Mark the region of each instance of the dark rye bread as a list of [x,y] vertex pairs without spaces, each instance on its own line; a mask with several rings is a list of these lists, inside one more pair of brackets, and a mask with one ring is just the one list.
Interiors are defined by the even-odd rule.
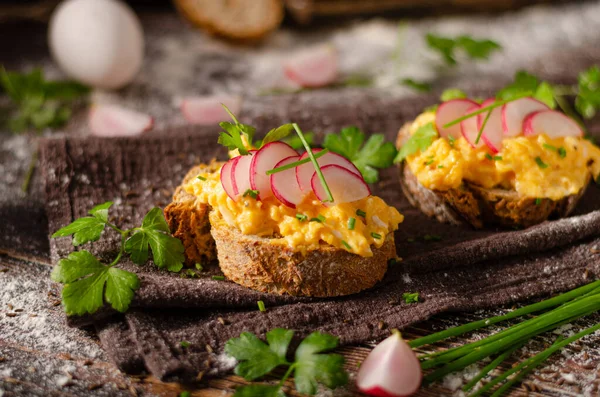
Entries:
[[[547,220],[565,217],[572,213],[580,199],[584,194],[591,179],[591,176],[578,194],[567,196],[559,200],[529,198],[520,196],[516,191],[496,188],[490,189],[481,187],[466,181],[458,188],[445,191],[437,191],[428,189],[419,182],[404,160],[400,165],[400,184],[403,192],[410,203],[427,215],[443,222],[459,225],[467,223],[476,228],[499,226],[513,228],[522,228],[538,224]],[[407,140],[409,135],[410,123],[406,123],[400,130],[396,141],[399,148]]]

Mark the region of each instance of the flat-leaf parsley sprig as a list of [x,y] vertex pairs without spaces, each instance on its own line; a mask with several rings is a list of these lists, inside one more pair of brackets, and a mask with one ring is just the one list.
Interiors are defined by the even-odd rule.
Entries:
[[73,236],[72,243],[76,246],[99,240],[106,226],[121,235],[121,244],[118,254],[110,264],[103,263],[87,250],[73,252],[58,262],[51,275],[52,280],[64,284],[62,295],[64,308],[68,315],[80,315],[94,313],[106,303],[119,312],[125,312],[129,307],[135,291],[139,288],[139,280],[136,274],[116,268],[125,253],[129,254],[133,262],[140,265],[148,260],[150,247],[154,262],[159,268],[178,273],[183,266],[184,256],[184,247],[180,240],[170,235],[168,225],[160,208],[153,208],[145,216],[141,226],[123,230],[108,220],[108,212],[113,203],[107,202],[92,208],[89,212],[90,216],[79,218],[70,224],[60,229],[52,235],[53,238]]
[[253,381],[270,373],[277,367],[288,367],[281,380],[276,385],[264,384],[256,384],[237,388],[234,397],[285,397],[282,387],[285,381],[293,374],[296,389],[303,394],[314,395],[317,391],[319,382],[331,389],[347,384],[348,376],[343,368],[344,358],[338,354],[323,354],[338,346],[338,338],[328,334],[317,332],[313,332],[302,341],[295,352],[293,361],[288,360],[288,348],[294,334],[293,330],[277,328],[266,333],[266,343],[253,334],[245,332],[238,337],[230,339],[225,346],[225,352],[240,362],[236,367],[234,372],[249,381]]

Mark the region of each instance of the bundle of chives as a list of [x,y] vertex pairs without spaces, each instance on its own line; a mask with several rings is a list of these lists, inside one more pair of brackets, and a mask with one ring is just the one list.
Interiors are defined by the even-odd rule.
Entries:
[[[555,329],[563,325],[600,310],[600,280],[541,302],[526,306],[503,315],[477,321],[410,341],[409,345],[414,348],[457,336],[504,321],[531,314],[542,313],[478,341],[443,351],[420,356],[421,365],[424,370],[433,369],[424,379],[426,383],[434,382],[453,372],[459,371],[470,365],[488,357],[497,356],[491,363],[483,368],[480,373],[462,389],[468,392],[482,379],[535,336]],[[559,338],[552,346],[518,365],[487,384],[471,396],[478,396],[504,381],[506,382],[495,391],[493,396],[499,396],[552,354],[572,342],[599,329],[600,323],[564,340]],[[514,377],[507,381],[509,376],[517,372]]]

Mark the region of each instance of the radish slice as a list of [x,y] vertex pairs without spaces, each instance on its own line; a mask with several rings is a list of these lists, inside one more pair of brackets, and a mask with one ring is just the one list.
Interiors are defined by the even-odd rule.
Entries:
[[531,113],[550,109],[547,105],[533,98],[528,97],[524,98],[521,98],[503,105],[502,110],[502,123],[504,135],[511,137],[519,135],[523,132],[523,122],[527,115],[531,114]]
[[467,99],[455,99],[443,103],[437,108],[435,122],[437,130],[440,136],[444,138],[451,136],[457,140],[461,135],[461,128],[460,123],[447,128],[443,128],[444,125],[457,119],[466,114],[466,111],[474,106],[477,106],[477,103]]
[[322,184],[316,171],[312,177],[311,182],[312,189],[318,199],[322,201],[327,206],[331,206],[343,203],[356,201],[365,198],[371,194],[369,187],[362,177],[341,166],[334,164],[321,167],[321,170],[333,197],[334,203],[326,201],[328,199],[326,191]]
[[298,156],[298,154],[292,147],[285,143],[280,141],[275,141],[267,144],[258,151],[253,157],[250,167],[250,185],[252,189],[258,191],[260,200],[265,199],[273,195],[271,188],[270,177],[265,173],[273,169],[280,161],[291,156]]
[[233,192],[235,197],[242,195],[249,189],[251,189],[250,176],[250,169],[251,163],[256,154],[257,150],[251,150],[248,155],[237,156],[232,160],[234,160],[231,171]]
[[234,114],[238,114],[241,109],[242,97],[235,95],[216,95],[214,96],[201,96],[184,98],[181,103],[181,111],[185,119],[191,124],[206,125],[213,125],[225,120],[229,120],[230,117],[221,104],[226,105]]
[[403,340],[398,332],[394,332],[392,335],[376,346],[362,363],[357,375],[357,386],[363,392],[371,396],[388,397],[395,397],[408,396],[416,392],[421,384],[422,376],[421,366],[415,354],[407,343]]
[[577,137],[582,137],[584,134],[579,124],[569,117],[562,113],[552,110],[544,110],[528,115],[523,122],[524,135],[529,136],[541,134],[545,134],[552,139],[562,137],[572,136]]
[[[460,125],[461,127],[461,134],[465,139],[473,148],[477,148],[481,147],[485,145],[485,143],[481,138],[477,144],[475,144],[478,133],[478,116],[474,116],[469,118],[462,121]],[[465,115],[472,113],[480,109],[479,104],[468,109],[465,113]]]
[[232,199],[235,200],[236,195],[233,187],[232,172],[232,167],[234,163],[238,161],[240,157],[239,156],[229,160],[223,165],[220,172],[220,180],[223,187],[228,196]]
[[152,117],[146,114],[124,108],[114,105],[94,105],[90,108],[88,120],[89,126],[93,135],[105,137],[136,136],[152,128],[154,122]]
[[[491,114],[486,123],[482,133],[481,138],[493,153],[497,153],[501,150],[503,137],[502,122],[502,107],[497,107],[491,110]],[[479,130],[486,118],[488,113],[485,112],[477,116],[478,130]],[[496,101],[492,98],[482,102],[481,109],[491,105]]]
[[338,72],[338,63],[336,50],[331,45],[322,45],[303,50],[291,56],[288,60],[284,62],[284,72],[287,78],[303,87],[320,87],[332,83],[336,80]]
[[[296,208],[297,205],[301,203],[305,196],[305,195],[300,189],[295,176],[295,169],[292,168],[287,170],[270,175],[270,182],[272,191],[276,198],[285,205],[292,208]],[[280,167],[294,162],[299,160],[301,156],[291,156],[284,159],[277,163],[274,168]]]
[[[352,162],[339,154],[333,152],[329,152],[316,160],[321,168],[327,165],[335,164],[347,169],[348,170],[362,178],[360,171],[356,168]],[[312,191],[311,179],[315,172],[314,166],[311,162],[298,166],[296,169],[296,178],[301,190],[306,193]],[[301,161],[308,157],[308,153],[304,153],[300,158]],[[312,152],[316,153],[322,150],[321,149],[313,149]]]

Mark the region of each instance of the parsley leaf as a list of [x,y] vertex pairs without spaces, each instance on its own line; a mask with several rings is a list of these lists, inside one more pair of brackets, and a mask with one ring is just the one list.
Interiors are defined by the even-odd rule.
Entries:
[[62,292],[63,304],[68,315],[82,315],[88,313],[93,313],[103,306],[105,299],[116,311],[125,312],[129,306],[135,291],[139,286],[139,280],[135,274],[116,268],[104,265],[88,251],[82,250],[70,254],[67,258],[61,259],[51,274],[52,280],[65,284]]
[[[240,154],[245,155],[249,153],[246,145],[252,145],[255,131],[256,129],[252,126],[240,123],[232,112],[228,108],[228,107],[222,104],[223,107],[233,120],[233,123],[227,122],[222,122],[218,124],[226,131],[220,133],[218,139],[218,143],[224,145],[230,150],[238,149]],[[246,142],[242,139],[242,134],[245,138]]]
[[463,91],[457,88],[451,88],[443,91],[440,97],[441,101],[443,102],[455,99],[460,99],[467,98],[467,94]]
[[538,85],[533,96],[540,101],[546,104],[549,108],[553,109],[556,108],[556,102],[555,98],[554,89],[549,83],[544,81]]
[[8,124],[9,128],[15,132],[19,132],[31,128],[39,130],[49,127],[58,127],[64,124],[71,117],[71,111],[68,103],[89,92],[89,88],[74,82],[64,81],[56,81],[50,82],[45,80],[41,69],[37,68],[28,73],[7,72],[4,68],[0,67],[0,84],[14,104]]
[[426,82],[417,81],[413,79],[408,78],[401,80],[401,84],[402,84],[407,87],[414,89],[416,91],[423,92],[427,92],[431,91],[432,87],[430,83]]
[[403,144],[394,160],[395,164],[403,161],[408,156],[420,151],[425,151],[432,143],[434,139],[438,134],[432,122],[422,126]]
[[135,229],[134,234],[125,242],[125,251],[131,255],[131,259],[137,264],[142,264],[146,262],[148,258],[148,246],[150,246],[155,264],[160,268],[165,268],[172,272],[179,272],[183,266],[184,256],[184,247],[180,240],[170,235],[170,231],[161,209],[155,207],[147,213],[143,220],[141,227]]
[[267,344],[251,333],[243,333],[237,338],[230,339],[225,346],[225,352],[240,361],[235,370],[236,374],[242,376],[247,380],[253,380],[266,375],[278,366],[287,366],[288,370],[276,386],[261,384],[240,387],[236,389],[235,396],[249,397],[268,396],[278,397],[285,396],[281,388],[286,379],[293,373],[296,387],[300,393],[314,395],[320,382],[331,389],[347,383],[348,375],[343,369],[344,357],[338,354],[322,354],[323,352],[336,348],[338,344],[338,338],[331,335],[315,332],[307,336],[300,344],[295,353],[295,359],[293,363],[287,361],[286,356],[294,331],[277,328],[270,331],[266,334]]
[[279,385],[273,385],[257,384],[255,385],[243,386],[237,388],[233,397],[285,397],[286,395],[283,391]]
[[253,380],[258,378],[267,374],[280,365],[289,364],[286,359],[286,353],[294,331],[277,328],[270,331],[266,334],[267,344],[251,333],[245,332],[241,334],[239,338],[233,338],[228,341],[225,346],[225,352],[236,359],[241,362],[235,367],[235,374],[242,376],[247,380]]
[[365,144],[365,135],[358,127],[348,127],[342,129],[339,134],[327,134],[324,140],[323,147],[341,155],[351,160],[361,173],[367,183],[373,183],[378,181],[379,175],[377,168],[386,168],[392,165],[394,157],[397,152],[394,146],[391,142],[385,142],[385,138],[383,134],[374,134],[369,137]]
[[292,132],[294,131],[292,124],[288,123],[280,126],[269,131],[264,138],[260,146],[261,147],[268,143],[281,140],[286,137]]
[[513,82],[497,92],[496,98],[500,100],[510,100],[522,96],[529,95],[533,95],[536,91],[540,82],[537,77],[525,71],[518,71],[516,74]]
[[316,393],[319,382],[332,389],[345,384],[348,379],[347,373],[343,369],[344,357],[338,354],[318,354],[336,348],[338,344],[338,338],[331,335],[318,332],[313,332],[304,339],[297,348],[295,355],[295,366],[294,379],[297,390],[301,393],[312,395]]
[[585,71],[580,73],[578,77],[578,93],[575,99],[575,106],[577,110],[584,118],[589,119],[593,117],[600,108],[600,68],[596,65]]
[[431,33],[426,35],[426,41],[429,48],[440,53],[446,64],[453,66],[457,64],[456,55],[456,50],[462,50],[471,59],[477,60],[480,59],[488,59],[491,53],[502,48],[497,42],[487,39],[478,40],[466,35],[460,36],[455,39],[439,36]]
[[108,217],[108,210],[113,203],[111,202],[107,202],[93,208],[88,213],[93,216],[79,218],[70,224],[60,229],[53,234],[52,238],[69,236],[73,235],[72,244],[76,246],[92,241],[97,241],[100,237],[107,223]]

